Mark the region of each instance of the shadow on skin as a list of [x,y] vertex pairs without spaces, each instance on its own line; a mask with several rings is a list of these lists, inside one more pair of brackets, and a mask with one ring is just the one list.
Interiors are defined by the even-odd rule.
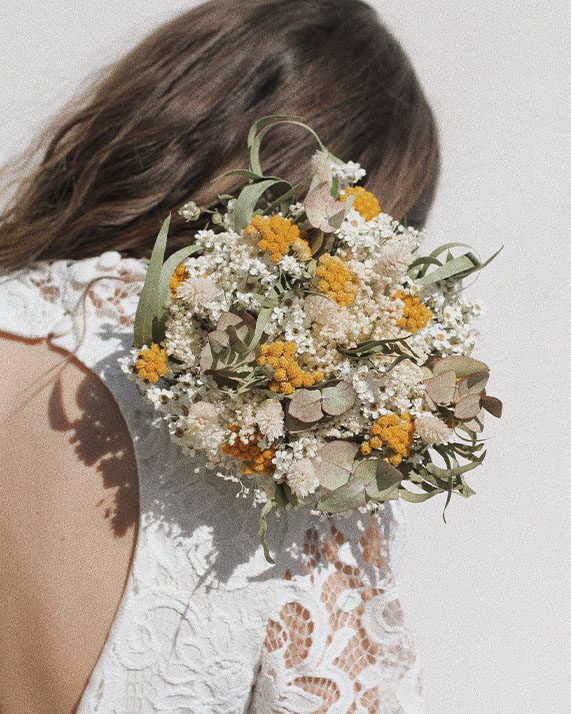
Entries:
[[104,516],[109,522],[116,537],[122,537],[137,520],[137,511],[133,507],[133,492],[137,493],[137,482],[130,474],[130,465],[136,462],[132,445],[109,421],[108,407],[110,396],[102,394],[101,385],[95,383],[94,378],[83,380],[76,392],[76,402],[83,415],[72,421],[68,418],[64,405],[61,372],[57,377],[51,391],[48,408],[50,425],[55,431],[70,432],[70,443],[74,445],[77,456],[86,466],[96,466],[97,473],[101,474],[104,489],[114,489],[111,504],[107,499],[99,501],[98,506],[106,504]]

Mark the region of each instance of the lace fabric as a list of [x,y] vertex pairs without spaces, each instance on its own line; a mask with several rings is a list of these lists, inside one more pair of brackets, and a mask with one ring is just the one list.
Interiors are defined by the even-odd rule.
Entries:
[[170,441],[168,430],[121,371],[116,360],[131,348],[134,314],[147,267],[141,260],[123,259],[115,252],[91,259],[38,264],[0,279],[0,330],[24,337],[49,337],[55,345],[72,352],[107,384],[122,412],[133,440],[140,484],[140,519],[138,540],[126,590],[103,651],[79,705],[78,713],[149,714],[156,712],[242,714],[419,714],[423,710],[417,653],[404,625],[393,570],[403,541],[403,512],[399,503],[390,503],[376,516],[316,519],[304,508],[269,520],[269,541],[276,565],[266,563],[257,535],[258,511],[239,495],[238,485],[217,478],[202,462],[192,462]]

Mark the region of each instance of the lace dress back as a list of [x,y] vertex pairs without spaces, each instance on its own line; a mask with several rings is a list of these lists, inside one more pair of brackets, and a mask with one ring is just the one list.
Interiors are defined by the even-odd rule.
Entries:
[[133,440],[139,477],[140,513],[138,539],[125,593],[103,650],[77,710],[78,714],[148,714],[162,712],[173,714],[419,714],[422,710],[419,668],[414,645],[405,628],[393,572],[403,540],[403,511],[396,501],[374,516],[317,520],[304,508],[269,519],[269,543],[276,565],[267,564],[257,536],[258,511],[240,495],[237,484],[217,478],[199,462],[190,460],[172,443],[163,419],[141,398],[134,383],[123,375],[117,360],[131,349],[135,310],[146,272],[145,262],[108,252],[95,259],[41,263],[0,278],[0,330],[27,338],[49,338],[57,346],[72,352],[108,386],[121,410]]

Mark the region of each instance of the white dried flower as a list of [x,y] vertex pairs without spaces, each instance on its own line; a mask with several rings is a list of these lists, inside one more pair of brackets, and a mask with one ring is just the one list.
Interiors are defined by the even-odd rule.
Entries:
[[430,445],[446,443],[452,438],[452,430],[439,418],[432,414],[423,414],[415,419],[415,430],[418,435],[426,445]]
[[413,255],[409,246],[404,243],[399,242],[395,243],[390,243],[382,246],[379,252],[379,259],[382,276],[392,281],[401,283],[403,281],[409,266],[413,261]]
[[315,491],[319,484],[315,474],[315,469],[311,460],[307,458],[302,459],[293,463],[290,471],[287,476],[287,481],[294,494],[299,498],[303,498]]
[[304,305],[304,310],[306,314],[311,321],[322,325],[331,324],[335,324],[339,319],[340,310],[336,303],[329,299],[316,295],[310,295],[305,298]]
[[202,306],[214,298],[221,291],[213,282],[207,278],[197,277],[199,278],[190,278],[182,283],[177,290],[177,297],[187,303],[191,308],[195,309]]
[[218,409],[214,404],[202,401],[192,404],[189,408],[189,412],[186,418],[187,438],[188,442],[195,448],[207,450],[211,450],[220,446],[224,440],[224,432],[218,421]]
[[198,220],[201,214],[201,210],[194,201],[189,201],[181,207],[181,208],[178,212],[180,216],[184,218],[188,222],[192,222]]
[[261,433],[267,437],[269,441],[273,441],[284,435],[284,414],[280,402],[275,399],[266,399],[256,411],[255,418]]

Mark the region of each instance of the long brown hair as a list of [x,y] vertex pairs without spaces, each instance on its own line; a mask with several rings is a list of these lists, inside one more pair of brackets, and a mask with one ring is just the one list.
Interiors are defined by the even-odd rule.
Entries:
[[[148,255],[163,219],[172,211],[170,251],[189,243],[189,230],[198,226],[185,224],[175,211],[190,198],[205,208],[215,206],[218,195],[238,189],[238,179],[212,180],[228,169],[247,167],[246,137],[250,124],[267,114],[297,114],[314,128],[328,148],[341,159],[359,161],[368,171],[364,185],[379,197],[383,210],[414,225],[422,225],[432,199],[438,171],[438,143],[434,119],[408,58],[368,5],[360,0],[212,0],[164,24],[121,60],[46,133],[39,163],[21,183],[0,218],[0,265],[5,271],[36,259],[83,258],[112,249],[134,256]],[[271,131],[264,143],[265,172],[294,181],[307,173],[308,159],[316,148],[313,138],[297,128]]]

